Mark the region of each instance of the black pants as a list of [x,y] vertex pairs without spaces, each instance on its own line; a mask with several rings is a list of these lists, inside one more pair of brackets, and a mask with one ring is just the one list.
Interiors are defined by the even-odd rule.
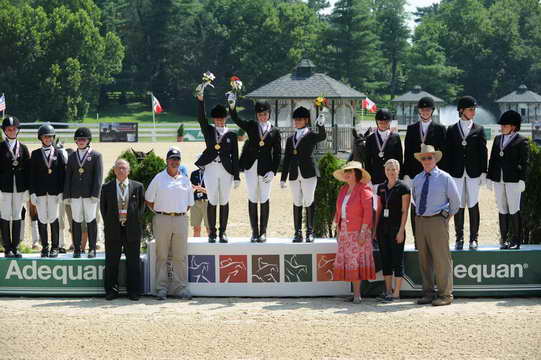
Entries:
[[140,295],[140,281],[141,277],[140,270],[140,240],[127,242],[127,232],[125,227],[121,227],[120,239],[111,239],[105,238],[105,278],[104,285],[106,294],[115,293],[119,293],[118,277],[120,260],[123,248],[126,256],[126,281],[128,294]]
[[379,242],[381,261],[382,259],[382,271],[384,276],[390,276],[394,274],[395,277],[399,277],[403,276],[403,267],[404,247],[405,241],[399,244],[396,241],[397,231],[382,230],[388,225],[378,227],[377,237]]

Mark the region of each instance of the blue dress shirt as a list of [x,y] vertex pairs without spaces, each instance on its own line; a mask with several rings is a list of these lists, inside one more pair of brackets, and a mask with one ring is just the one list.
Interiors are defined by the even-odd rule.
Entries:
[[[425,214],[419,214],[419,205],[416,206],[416,214],[423,216],[430,216],[438,214],[444,210],[449,212],[450,216],[452,216],[458,212],[460,204],[460,198],[456,184],[451,176],[446,172],[441,170],[437,167],[436,167],[430,171],[430,176]],[[424,170],[413,178],[413,199],[415,204],[420,204],[421,195],[426,176]]]

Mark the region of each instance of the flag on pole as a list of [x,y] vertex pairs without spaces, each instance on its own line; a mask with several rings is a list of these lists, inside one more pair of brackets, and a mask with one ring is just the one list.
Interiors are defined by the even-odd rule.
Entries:
[[0,98],[0,111],[5,111],[6,109],[6,103],[4,93]]
[[154,113],[158,114],[164,111],[160,103],[157,98],[154,95],[150,95],[152,96],[152,108]]
[[375,103],[371,100],[369,98],[365,98],[362,103],[362,107],[363,109],[367,109],[370,112],[376,112],[378,109]]

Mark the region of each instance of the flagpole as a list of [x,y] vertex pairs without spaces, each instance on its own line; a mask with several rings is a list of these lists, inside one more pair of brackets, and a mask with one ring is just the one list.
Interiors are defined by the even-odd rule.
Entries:
[[153,100],[154,98],[152,91],[150,94],[151,98],[151,103],[153,119],[153,128],[154,126],[153,135],[153,142],[156,142],[156,123],[155,119],[154,102]]

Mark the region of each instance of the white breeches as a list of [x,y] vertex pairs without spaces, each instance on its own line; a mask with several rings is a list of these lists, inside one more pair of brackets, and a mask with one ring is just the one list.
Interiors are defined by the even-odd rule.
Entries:
[[311,206],[314,201],[314,196],[317,184],[317,177],[303,178],[299,173],[297,180],[289,180],[290,187],[292,195],[294,205],[300,207],[307,207]]
[[72,198],[71,201],[72,217],[74,222],[80,223],[84,222],[88,223],[95,220],[98,202],[94,202],[89,198]]
[[233,184],[233,175],[227,172],[221,163],[213,161],[205,166],[204,174],[203,177],[207,191],[208,202],[212,205],[226,205],[229,201],[231,191]]
[[19,192],[9,193],[3,192],[1,196],[0,205],[0,217],[4,220],[9,221],[22,219],[22,209],[24,204],[26,192]]
[[463,208],[467,207],[470,208],[474,207],[479,201],[479,194],[481,177],[471,178],[464,174],[462,178],[453,178],[458,190],[460,197],[460,207]]
[[494,182],[493,186],[496,198],[496,201],[499,213],[504,214],[514,214],[520,211],[520,207],[521,193],[519,190],[519,186],[518,182],[514,183]]
[[253,203],[264,203],[269,200],[271,192],[272,181],[265,183],[263,180],[263,176],[259,176],[257,172],[258,160],[256,160],[251,168],[244,171],[249,201]]
[[58,205],[59,203],[57,195],[44,195],[42,196],[38,196],[37,199],[36,210],[37,208],[38,220],[43,224],[49,224],[55,221],[58,217]]

